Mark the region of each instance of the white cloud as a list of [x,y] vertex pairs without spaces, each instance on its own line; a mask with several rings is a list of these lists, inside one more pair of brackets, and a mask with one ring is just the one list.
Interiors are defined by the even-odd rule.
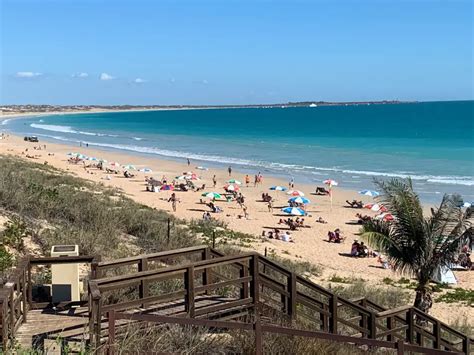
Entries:
[[112,80],[116,78],[106,73],[101,73],[100,78],[100,80]]
[[79,78],[85,78],[89,76],[89,74],[84,72],[79,72],[81,73],[76,73],[72,75],[72,77]]
[[141,78],[136,78],[134,81],[134,83],[141,84],[141,83],[145,83],[147,81]]
[[32,78],[41,76],[44,74],[37,72],[28,72],[24,71],[26,72],[18,72],[16,73],[16,77],[23,78]]

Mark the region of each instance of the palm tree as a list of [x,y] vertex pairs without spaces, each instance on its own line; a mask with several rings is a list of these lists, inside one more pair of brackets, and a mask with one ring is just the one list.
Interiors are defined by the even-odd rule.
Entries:
[[430,216],[424,216],[422,207],[418,196],[413,190],[411,179],[394,179],[390,181],[375,181],[382,193],[378,200],[395,217],[393,221],[373,220],[364,225],[361,230],[361,237],[367,241],[371,246],[386,254],[394,270],[415,276],[417,280],[416,294],[414,306],[427,314],[432,305],[432,289],[429,283],[438,267],[446,266],[454,260],[462,245],[467,241],[472,222],[470,210],[463,212],[460,207],[455,196],[446,194],[438,208],[432,208]]

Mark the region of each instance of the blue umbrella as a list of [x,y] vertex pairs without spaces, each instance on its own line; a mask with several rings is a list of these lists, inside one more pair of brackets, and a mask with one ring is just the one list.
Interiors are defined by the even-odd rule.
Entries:
[[285,191],[288,189],[282,186],[273,186],[269,188],[271,189],[270,190],[281,191]]
[[310,202],[310,200],[304,197],[298,196],[296,197],[291,198],[290,197],[289,202],[301,203],[305,204],[309,204]]
[[287,207],[282,209],[282,212],[286,213],[290,215],[299,216],[303,216],[305,215],[305,211],[303,209],[294,207]]
[[380,193],[375,191],[369,190],[363,190],[358,192],[360,193],[358,194],[374,197],[376,197],[380,195]]

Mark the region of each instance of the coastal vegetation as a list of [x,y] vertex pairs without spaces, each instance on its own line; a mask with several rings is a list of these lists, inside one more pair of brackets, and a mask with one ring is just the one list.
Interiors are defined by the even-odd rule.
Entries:
[[417,282],[414,306],[427,313],[432,306],[433,300],[432,295],[433,289],[430,283],[435,272],[438,268],[449,265],[455,258],[461,247],[468,238],[468,232],[472,225],[472,214],[470,209],[464,212],[459,206],[457,196],[445,195],[438,208],[432,210],[430,216],[425,217],[418,195],[414,192],[411,180],[395,179],[387,182],[375,181],[383,192],[378,201],[385,206],[394,217],[394,221],[371,220],[362,227],[361,236],[371,245],[386,254],[395,271],[415,276]]

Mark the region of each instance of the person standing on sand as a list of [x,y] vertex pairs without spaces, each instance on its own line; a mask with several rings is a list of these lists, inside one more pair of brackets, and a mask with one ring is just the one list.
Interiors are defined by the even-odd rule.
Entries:
[[217,175],[213,175],[212,182],[213,180],[213,187],[215,188],[217,183],[216,176]]
[[232,173],[232,167],[230,166],[228,167],[228,171],[229,177],[230,177]]
[[255,175],[254,180],[254,187],[256,187],[258,183],[258,175]]
[[292,177],[289,182],[289,187],[290,189],[294,189],[294,178]]
[[189,158],[187,158],[187,163],[188,167],[189,167],[191,163]]
[[245,176],[245,179],[246,187],[249,187],[250,182],[250,178],[248,174]]
[[269,212],[273,212],[273,204],[271,199],[268,203],[267,207],[268,205],[268,208]]
[[172,206],[173,212],[176,212],[176,209],[178,200],[175,194],[176,193],[172,193],[171,197],[169,198],[168,202],[171,202]]

